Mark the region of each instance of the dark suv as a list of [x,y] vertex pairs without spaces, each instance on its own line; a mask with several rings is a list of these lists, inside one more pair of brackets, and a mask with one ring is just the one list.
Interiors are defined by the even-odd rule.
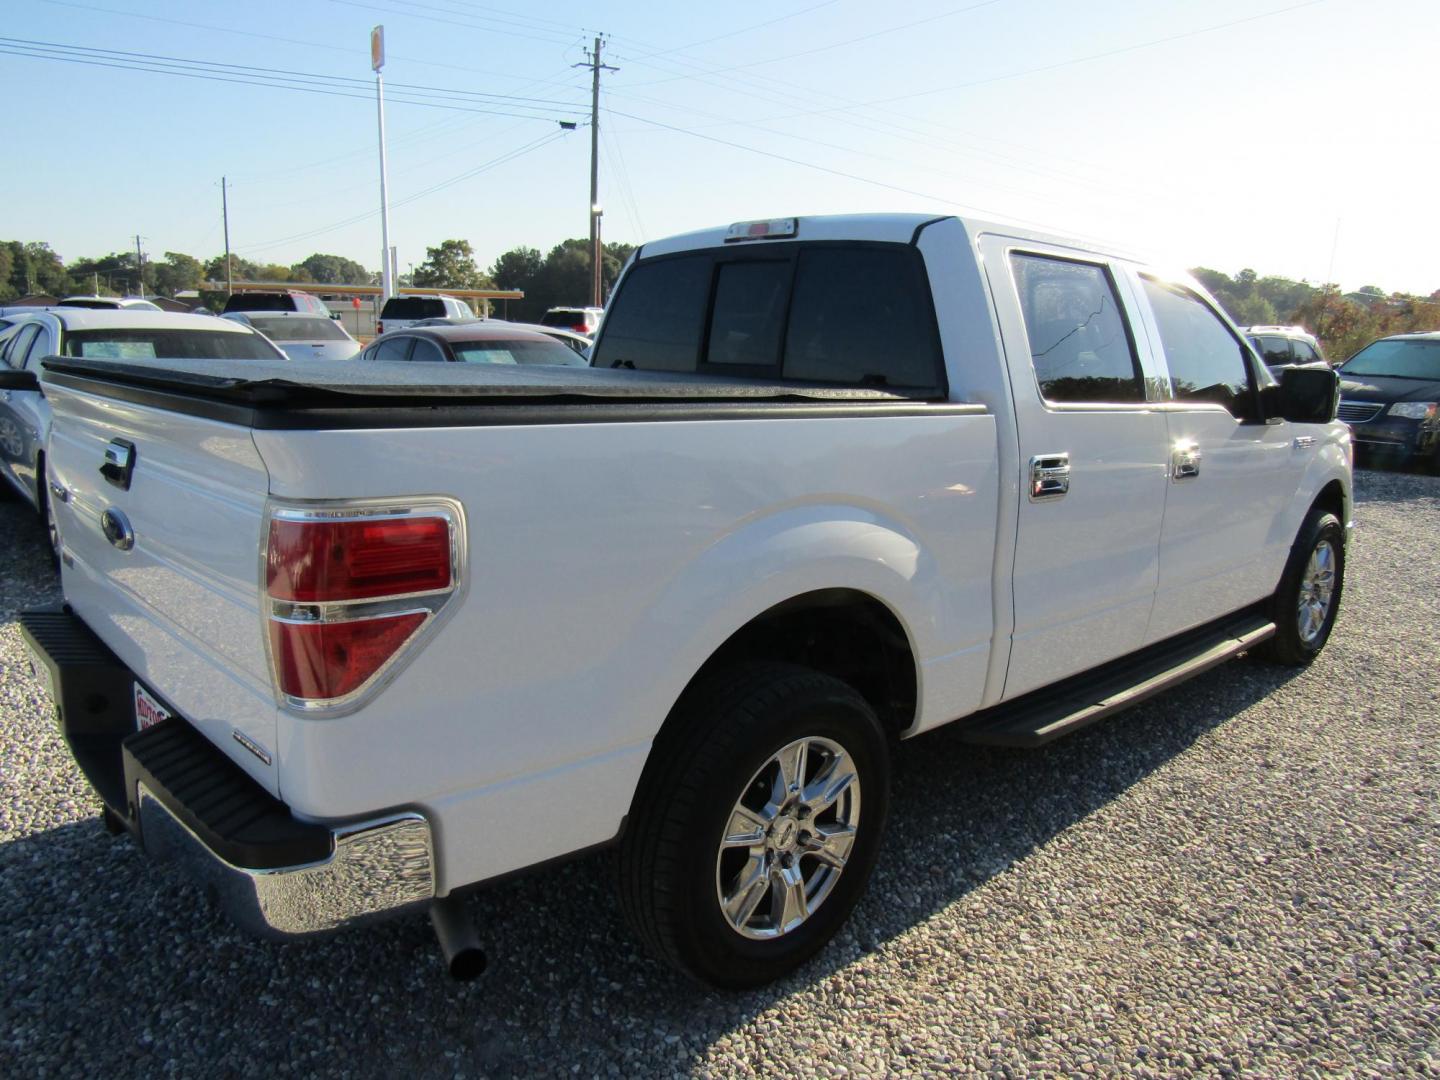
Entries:
[[1403,461],[1426,458],[1433,469],[1440,470],[1440,331],[1395,335],[1374,341],[1340,366],[1341,390],[1338,418],[1350,425],[1357,452],[1384,454]]

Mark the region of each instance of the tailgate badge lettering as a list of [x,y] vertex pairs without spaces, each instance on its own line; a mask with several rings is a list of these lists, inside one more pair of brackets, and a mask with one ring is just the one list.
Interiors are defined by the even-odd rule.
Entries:
[[267,767],[272,764],[272,757],[260,745],[237,729],[232,729],[232,736],[234,740],[258,758]]
[[122,490],[129,490],[137,455],[134,444],[124,439],[117,438],[110,441],[105,450],[104,463],[99,470],[108,483]]

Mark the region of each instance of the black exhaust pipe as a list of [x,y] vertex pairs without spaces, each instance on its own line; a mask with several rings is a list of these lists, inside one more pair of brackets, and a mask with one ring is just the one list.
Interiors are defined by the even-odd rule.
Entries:
[[455,894],[433,900],[430,909],[431,920],[450,976],[458,981],[472,981],[484,972],[488,963],[486,954],[480,943],[475,925],[468,913],[463,899]]

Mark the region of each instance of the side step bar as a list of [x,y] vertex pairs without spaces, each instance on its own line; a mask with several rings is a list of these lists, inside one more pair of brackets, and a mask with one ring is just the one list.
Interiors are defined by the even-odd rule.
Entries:
[[1043,688],[976,714],[961,723],[961,740],[973,744],[1026,748],[1035,748],[1140,702],[1256,646],[1276,633],[1276,625],[1254,609],[1250,609],[1168,640],[1051,688]]

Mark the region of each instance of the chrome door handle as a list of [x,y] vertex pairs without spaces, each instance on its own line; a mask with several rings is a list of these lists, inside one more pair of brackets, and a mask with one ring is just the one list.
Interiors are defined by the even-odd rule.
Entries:
[[1202,458],[1202,452],[1198,444],[1192,440],[1183,440],[1176,443],[1172,450],[1171,474],[1173,482],[1177,482],[1198,477]]
[[1031,501],[1040,501],[1062,497],[1068,492],[1070,485],[1070,462],[1068,452],[1033,456],[1030,460],[1030,488],[1029,497]]

